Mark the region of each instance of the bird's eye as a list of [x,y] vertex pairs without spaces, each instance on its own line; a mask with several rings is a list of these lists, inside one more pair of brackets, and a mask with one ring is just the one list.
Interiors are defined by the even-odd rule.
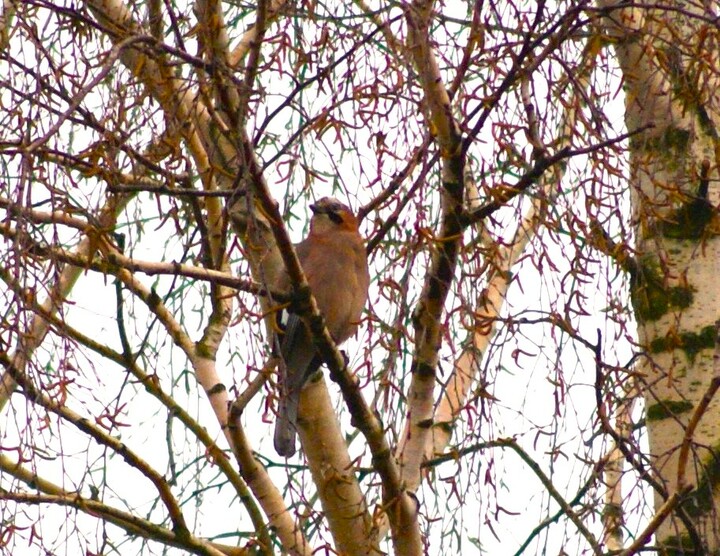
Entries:
[[338,224],[338,225],[343,223],[343,219],[341,215],[337,212],[329,211],[327,214],[330,219],[336,224]]

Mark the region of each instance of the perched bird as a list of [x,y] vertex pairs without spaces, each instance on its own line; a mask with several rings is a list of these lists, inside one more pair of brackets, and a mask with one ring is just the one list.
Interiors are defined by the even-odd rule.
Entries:
[[[358,230],[358,220],[347,206],[333,198],[325,197],[309,206],[313,213],[308,236],[296,246],[298,257],[329,333],[337,344],[341,344],[356,332],[368,295],[369,275],[364,241]],[[295,442],[299,396],[304,383],[319,367],[322,362],[313,344],[311,334],[297,314],[285,312],[280,318],[279,348],[284,364],[280,364],[281,395],[274,436],[274,446],[279,455],[290,458],[295,452]],[[277,286],[280,291],[290,289],[289,277],[285,274],[279,280]]]

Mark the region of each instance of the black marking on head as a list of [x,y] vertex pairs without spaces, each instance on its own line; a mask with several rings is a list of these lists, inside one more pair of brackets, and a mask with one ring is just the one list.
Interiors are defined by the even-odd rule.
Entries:
[[339,225],[343,223],[343,219],[342,215],[338,212],[334,211],[330,211],[326,213],[330,220]]

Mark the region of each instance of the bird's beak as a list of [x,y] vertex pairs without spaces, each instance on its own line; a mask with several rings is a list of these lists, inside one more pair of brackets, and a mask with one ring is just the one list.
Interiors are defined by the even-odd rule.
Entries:
[[313,203],[314,204],[310,204],[309,207],[313,213],[314,214],[319,214],[324,212],[326,211],[323,211],[322,207],[317,204]]

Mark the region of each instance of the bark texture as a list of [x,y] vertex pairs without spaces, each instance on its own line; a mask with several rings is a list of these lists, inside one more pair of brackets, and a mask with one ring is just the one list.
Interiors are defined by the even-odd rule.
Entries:
[[656,541],[671,553],[714,554],[720,550],[720,532],[718,525],[720,461],[720,401],[715,395],[717,379],[713,366],[717,320],[720,313],[720,292],[717,279],[720,268],[720,221],[717,208],[720,197],[720,143],[718,139],[719,42],[717,25],[712,25],[711,7],[672,1],[656,8],[619,8],[614,2],[599,2],[605,11],[606,27],[622,69],[626,96],[626,123],[629,131],[640,131],[630,142],[631,181],[636,234],[636,263],[631,274],[631,293],[638,325],[639,339],[647,354],[640,369],[653,469],[663,488],[656,491],[655,507],[657,512],[673,494],[689,491],[657,529]]

